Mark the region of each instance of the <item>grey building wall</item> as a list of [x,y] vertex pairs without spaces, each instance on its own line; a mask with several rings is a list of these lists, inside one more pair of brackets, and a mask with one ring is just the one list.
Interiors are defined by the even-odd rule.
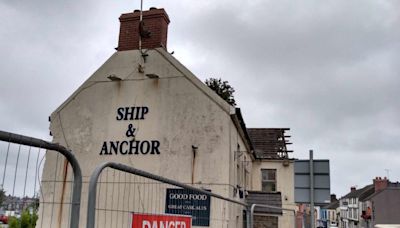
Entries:
[[396,188],[392,189],[388,188],[377,194],[371,198],[372,208],[372,221],[373,225],[380,224],[400,224],[400,188]]

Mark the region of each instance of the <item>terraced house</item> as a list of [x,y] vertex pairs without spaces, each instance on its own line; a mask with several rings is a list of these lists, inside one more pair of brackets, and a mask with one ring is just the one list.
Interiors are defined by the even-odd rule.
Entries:
[[398,215],[400,199],[400,184],[391,182],[386,178],[377,177],[373,180],[373,184],[368,185],[360,189],[352,187],[350,192],[340,199],[340,214],[339,223],[341,228],[352,228],[356,227],[365,228],[371,228],[376,226],[374,225],[381,225],[400,224],[400,218]]

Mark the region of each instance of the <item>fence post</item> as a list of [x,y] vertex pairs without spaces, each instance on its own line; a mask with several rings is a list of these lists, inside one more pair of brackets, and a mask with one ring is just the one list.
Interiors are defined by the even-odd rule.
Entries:
[[251,212],[251,207],[246,207],[246,228],[251,228],[251,223],[252,219]]
[[315,221],[314,208],[314,172],[313,155],[313,150],[310,150],[309,153],[309,162],[310,180],[309,178],[310,184],[310,203],[311,219],[310,217],[311,223],[310,221],[311,226],[309,227],[314,228],[315,228]]
[[251,220],[250,224],[250,228],[253,228],[254,226],[254,212],[256,205],[257,204],[253,204],[251,205],[250,214],[250,222]]
[[87,222],[86,227],[89,228],[94,228],[95,224],[95,214],[96,196],[97,182],[99,177],[102,170],[108,166],[109,166],[109,163],[104,163],[98,166],[97,166],[90,178],[88,192],[88,198],[87,217]]

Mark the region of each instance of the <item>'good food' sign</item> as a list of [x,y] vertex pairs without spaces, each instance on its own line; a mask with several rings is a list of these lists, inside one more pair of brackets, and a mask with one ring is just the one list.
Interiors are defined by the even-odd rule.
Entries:
[[165,212],[168,214],[175,214],[188,215],[192,217],[192,226],[209,226],[210,220],[210,196],[199,192],[186,189],[180,189],[168,188],[166,191],[166,203]]

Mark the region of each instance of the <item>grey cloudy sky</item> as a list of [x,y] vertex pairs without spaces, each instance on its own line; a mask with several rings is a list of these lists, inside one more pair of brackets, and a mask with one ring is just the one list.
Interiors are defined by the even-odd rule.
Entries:
[[[174,56],[203,80],[208,77],[221,77],[229,82],[236,90],[236,100],[242,111],[248,127],[290,127],[295,158],[306,158],[310,149],[314,149],[316,158],[330,159],[332,191],[340,196],[346,193],[352,185],[362,186],[371,183],[373,177],[386,175],[385,169],[390,169],[390,179],[400,181],[400,2],[395,0],[380,1],[372,0],[319,0],[297,1],[281,0],[277,1],[263,0],[241,1],[235,0],[203,1],[179,1],[145,0],[145,8],[153,6],[166,8],[170,18],[168,50],[175,51]],[[48,116],[60,104],[113,53],[117,45],[120,14],[139,7],[139,1],[126,0],[116,1],[97,0],[63,1],[37,0],[0,0],[0,117],[0,129],[48,139]]]

